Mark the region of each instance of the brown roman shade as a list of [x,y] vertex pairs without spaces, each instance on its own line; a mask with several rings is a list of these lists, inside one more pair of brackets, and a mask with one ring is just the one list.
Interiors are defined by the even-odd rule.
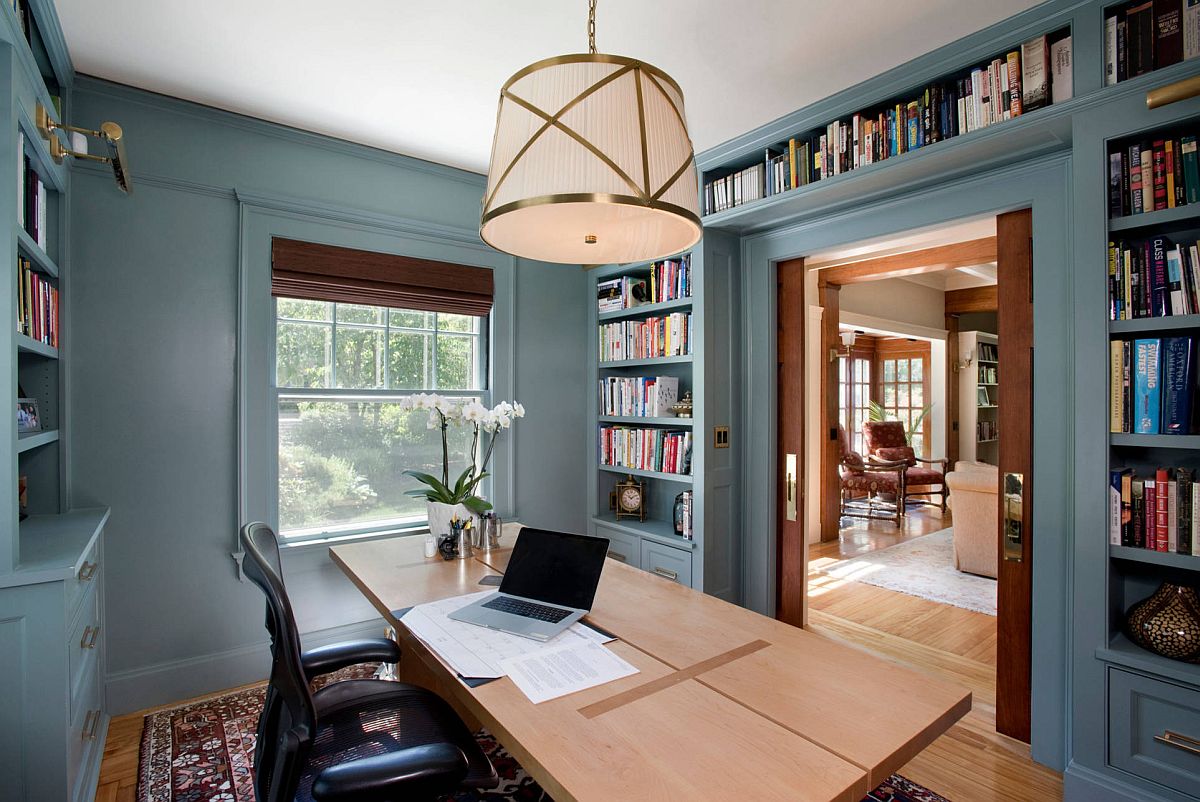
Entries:
[[490,269],[397,255],[277,238],[272,238],[272,296],[482,316],[491,310],[494,291],[493,274]]

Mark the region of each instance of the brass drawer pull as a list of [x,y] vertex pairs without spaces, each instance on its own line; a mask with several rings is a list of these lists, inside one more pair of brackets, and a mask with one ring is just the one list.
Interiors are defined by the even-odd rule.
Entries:
[[77,578],[81,581],[89,581],[93,579],[98,569],[98,563],[89,562],[85,561],[81,567]]
[[101,719],[101,711],[97,709],[94,712],[94,716],[92,717],[90,729],[87,732],[86,738],[90,740],[95,740],[97,736],[97,731],[99,723]]
[[678,573],[661,567],[653,567],[653,573],[673,581],[678,581]]
[[627,562],[626,556],[611,550],[607,552],[607,556],[614,559],[618,560],[622,562]]
[[89,730],[92,726],[93,716],[97,716],[96,711],[88,710],[85,716],[85,720],[81,729],[81,740],[87,740],[89,736]]
[[1168,730],[1165,730],[1163,734],[1154,736],[1154,740],[1192,754],[1200,755],[1200,740]]
[[87,626],[81,638],[80,645],[80,649],[91,649],[95,647],[100,630],[100,626]]

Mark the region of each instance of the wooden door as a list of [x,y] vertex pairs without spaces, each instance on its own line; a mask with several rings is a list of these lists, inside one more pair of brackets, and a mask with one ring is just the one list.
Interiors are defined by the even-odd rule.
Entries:
[[[1031,717],[1031,631],[1033,534],[1032,521],[1033,331],[1032,233],[1030,209],[997,216],[998,330],[1000,374],[998,402],[1000,491],[998,524],[999,572],[998,585],[996,718],[998,731],[1023,741],[1030,741]],[[1006,545],[1006,525],[1013,531]],[[1022,492],[1017,492],[1017,476]],[[1006,511],[1012,520],[1006,523]]]
[[779,263],[777,267],[777,350],[778,426],[777,583],[776,618],[799,627],[806,624],[807,547],[804,529],[805,516],[803,467],[804,455],[804,331],[807,318],[804,295],[804,260],[796,259]]

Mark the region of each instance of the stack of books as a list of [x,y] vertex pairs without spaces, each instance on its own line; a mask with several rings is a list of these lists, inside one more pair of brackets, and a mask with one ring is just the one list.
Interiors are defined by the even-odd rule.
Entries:
[[47,188],[31,165],[30,159],[24,153],[24,132],[18,132],[18,156],[21,168],[18,181],[18,223],[34,240],[41,248],[45,249],[47,240]]
[[1105,84],[1112,85],[1200,55],[1200,5],[1192,0],[1135,0],[1106,9],[1104,34],[1105,52]]
[[681,507],[678,514],[678,519],[675,524],[677,532],[686,540],[694,540],[693,527],[693,491],[687,490],[679,494],[677,502]]
[[662,260],[651,265],[648,274],[617,277],[597,282],[598,308],[599,313],[618,311],[646,304],[662,303],[692,296],[692,279],[689,253],[677,259]]
[[1108,248],[1109,315],[1111,320],[1121,320],[1194,314],[1200,313],[1200,242],[1184,242],[1177,245],[1168,237],[1159,235],[1136,241],[1109,241]]
[[57,348],[59,341],[59,291],[41,274],[33,270],[30,261],[24,257],[18,257],[18,298],[16,328],[18,332],[47,345]]
[[932,83],[909,97],[830,122],[824,129],[790,139],[786,145],[765,149],[764,160],[704,183],[704,214],[710,214],[784,192],[1016,117],[1022,114],[1073,97],[1071,36],[1056,37],[1038,36],[1005,54],[963,73],[960,77]]
[[1200,556],[1200,494],[1197,490],[1195,470],[1185,468],[1160,468],[1141,478],[1133,468],[1110,470],[1109,517],[1109,542],[1113,545],[1147,549],[1154,551]]
[[992,442],[998,439],[998,425],[997,421],[989,420],[982,420],[977,422],[977,442],[980,443]]
[[686,431],[673,431],[661,429],[649,429],[602,425],[599,429],[599,457],[601,465],[675,474],[691,474],[691,433]]
[[977,347],[978,349],[978,359],[982,361],[994,362],[998,361],[998,346],[990,343],[979,343]]
[[600,401],[599,405],[600,415],[631,417],[664,417],[670,415],[670,409],[678,400],[679,377],[659,376],[655,377],[606,377],[599,380]]
[[1113,218],[1178,207],[1197,202],[1200,198],[1200,170],[1197,159],[1197,139],[1193,133],[1179,136],[1144,140],[1109,152],[1109,215]]
[[669,315],[648,318],[640,321],[622,321],[599,325],[599,360],[603,362],[691,355],[691,334],[692,318],[689,313],[674,313]]
[[1197,378],[1195,340],[1190,337],[1141,338],[1130,341],[1114,340],[1110,342],[1110,431],[1116,433],[1186,435],[1197,432],[1194,403]]

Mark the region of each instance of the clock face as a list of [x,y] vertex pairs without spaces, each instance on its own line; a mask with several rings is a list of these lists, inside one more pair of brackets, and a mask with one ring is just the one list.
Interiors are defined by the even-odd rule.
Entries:
[[627,487],[622,489],[619,499],[622,508],[628,511],[635,511],[639,509],[642,499],[642,493],[636,488]]

